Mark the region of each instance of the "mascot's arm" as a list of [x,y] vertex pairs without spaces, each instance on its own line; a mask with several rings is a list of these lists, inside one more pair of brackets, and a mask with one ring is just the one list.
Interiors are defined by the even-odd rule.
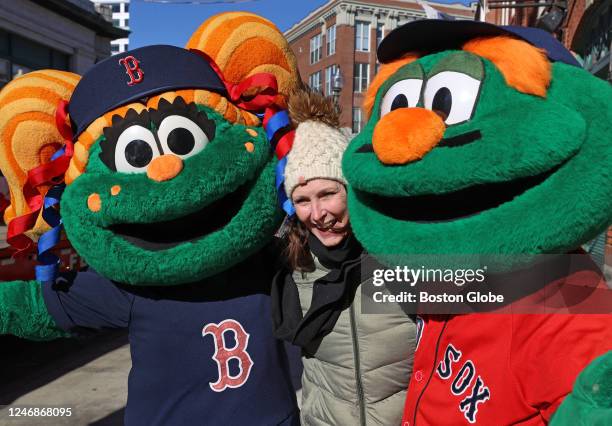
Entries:
[[109,280],[91,270],[83,272],[70,272],[62,274],[53,282],[41,283],[34,281],[21,281],[0,283],[0,334],[11,334],[33,340],[47,340],[79,333],[84,329],[99,330],[114,328],[125,328],[129,326],[134,296]]
[[13,281],[0,283],[0,334],[12,334],[16,336],[33,340],[49,340],[61,337],[67,337],[68,333],[61,329],[47,310],[43,296],[41,283],[36,281]]
[[576,381],[572,393],[567,396],[552,418],[551,426],[570,426],[582,425],[603,426],[612,424],[612,351],[608,351],[605,355],[596,358],[580,375]]

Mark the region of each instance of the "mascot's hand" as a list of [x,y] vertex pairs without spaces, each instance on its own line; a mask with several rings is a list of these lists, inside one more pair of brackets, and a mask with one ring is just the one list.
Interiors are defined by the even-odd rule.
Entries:
[[54,339],[60,337],[66,337],[70,335],[59,328],[48,312],[43,299],[41,283],[37,281],[12,281],[0,283],[0,334],[10,334],[27,339],[41,341]]
[[612,350],[597,358],[580,374],[575,383],[572,393],[567,396],[553,417],[550,426],[578,426],[582,425],[601,426],[612,424]]

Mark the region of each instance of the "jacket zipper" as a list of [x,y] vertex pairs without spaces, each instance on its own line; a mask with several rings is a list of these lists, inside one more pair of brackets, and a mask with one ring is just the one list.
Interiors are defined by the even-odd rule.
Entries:
[[350,315],[351,331],[355,365],[355,374],[359,407],[360,417],[360,425],[364,426],[366,425],[365,416],[365,404],[363,392],[363,388],[361,378],[360,369],[359,350],[358,337],[356,331],[356,325],[354,309],[354,304],[350,304]]

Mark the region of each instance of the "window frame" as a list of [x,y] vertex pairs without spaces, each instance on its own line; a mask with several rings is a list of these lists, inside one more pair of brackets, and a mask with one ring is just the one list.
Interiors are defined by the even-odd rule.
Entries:
[[[362,93],[366,91],[370,83],[370,68],[369,63],[365,62],[355,62],[354,66],[353,83],[353,93]],[[362,72],[365,67],[365,78]]]
[[336,51],[336,24],[333,25],[327,28],[326,33],[326,48],[327,56],[335,55]]
[[355,20],[355,51],[366,52],[370,52],[370,42],[371,22],[366,21]]
[[322,58],[322,37],[320,33],[310,38],[310,65],[318,63]]

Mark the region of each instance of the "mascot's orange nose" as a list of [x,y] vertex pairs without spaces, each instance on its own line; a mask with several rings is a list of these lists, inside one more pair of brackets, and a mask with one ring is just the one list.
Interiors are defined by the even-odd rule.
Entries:
[[373,135],[373,148],[376,155],[383,164],[394,165],[406,164],[420,159],[438,144],[444,134],[446,126],[442,119],[435,113],[429,110],[421,108],[402,108],[390,112],[381,118],[375,127]]
[[171,154],[165,154],[153,159],[147,168],[147,176],[151,179],[158,182],[169,180],[177,176],[182,171],[183,165],[182,159],[175,155]]

